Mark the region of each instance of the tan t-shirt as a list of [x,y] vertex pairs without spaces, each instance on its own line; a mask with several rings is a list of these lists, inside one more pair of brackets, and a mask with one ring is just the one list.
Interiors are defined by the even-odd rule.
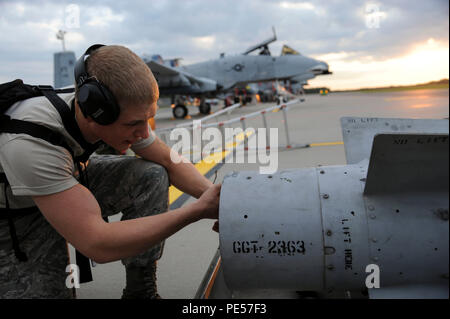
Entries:
[[[14,196],[8,196],[11,208],[34,206],[30,196],[54,194],[66,190],[79,183],[74,176],[76,169],[70,154],[64,147],[54,145],[44,140],[25,134],[0,133],[0,172],[5,172]],[[67,144],[72,148],[76,156],[81,155],[84,151],[80,145],[76,142],[64,128],[61,117],[58,112],[46,97],[37,97],[16,103],[5,113],[12,118],[32,122],[45,126],[65,136]],[[132,150],[141,149],[153,143],[156,137],[149,126],[149,137],[132,145]],[[74,93],[58,95],[71,107]],[[0,199],[0,207],[5,207],[4,192],[1,186]]]

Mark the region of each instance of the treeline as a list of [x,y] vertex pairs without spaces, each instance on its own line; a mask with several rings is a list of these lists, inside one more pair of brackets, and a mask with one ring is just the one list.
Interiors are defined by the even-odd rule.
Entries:
[[382,91],[386,92],[395,91],[409,90],[426,89],[440,89],[449,88],[449,79],[442,79],[438,81],[433,81],[414,85],[394,86],[381,87],[371,88],[363,88],[350,90],[346,90],[332,91],[335,92],[377,92]]

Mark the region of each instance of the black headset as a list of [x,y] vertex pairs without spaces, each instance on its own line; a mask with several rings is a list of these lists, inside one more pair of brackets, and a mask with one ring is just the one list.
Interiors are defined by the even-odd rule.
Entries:
[[120,108],[114,96],[110,90],[95,77],[91,77],[87,72],[85,62],[91,53],[97,49],[105,45],[100,44],[96,44],[89,47],[86,51],[77,61],[74,70],[75,79],[77,86],[77,102],[83,114],[86,118],[89,116],[97,123],[101,125],[108,125],[116,121],[120,113]]

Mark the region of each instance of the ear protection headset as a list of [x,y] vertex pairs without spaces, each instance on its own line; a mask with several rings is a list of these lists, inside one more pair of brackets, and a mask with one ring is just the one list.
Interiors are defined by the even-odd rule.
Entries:
[[114,96],[106,86],[99,82],[97,78],[89,76],[86,69],[86,61],[90,54],[97,49],[103,46],[102,44],[95,44],[88,48],[84,54],[77,60],[74,70],[75,79],[77,84],[77,102],[83,114],[86,118],[89,116],[97,123],[101,125],[107,125],[116,121],[120,113],[120,108]]

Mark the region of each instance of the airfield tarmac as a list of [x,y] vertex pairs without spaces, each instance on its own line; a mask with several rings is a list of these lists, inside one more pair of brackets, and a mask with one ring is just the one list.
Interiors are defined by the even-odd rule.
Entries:
[[[314,95],[306,95],[306,100],[291,107],[288,112],[289,135],[292,144],[311,144],[311,147],[278,152],[278,169],[285,169],[331,165],[345,165],[346,161],[340,125],[340,118],[345,116],[395,118],[440,119],[449,118],[449,89],[437,90],[417,90],[413,91],[365,93],[331,93],[326,96]],[[157,280],[159,294],[164,298],[193,298],[219,245],[219,235],[211,230],[214,221],[203,220],[186,227],[166,240],[163,256],[158,262]],[[83,299],[99,298],[110,299],[120,298],[125,284],[125,271],[120,261],[96,266],[93,271],[94,282],[83,284],[77,291],[78,298]],[[157,128],[167,127],[201,118],[196,108],[190,108],[191,120],[172,120],[171,108],[161,108],[156,117]],[[233,171],[258,170],[262,163],[226,163],[218,169],[216,182],[221,182],[226,174]],[[268,114],[268,126],[279,128],[279,144],[286,144],[282,112]],[[269,107],[274,104],[265,103],[245,106],[234,111],[230,117],[233,118]],[[261,116],[247,121],[247,127],[259,128],[263,126]],[[221,106],[213,106],[213,111],[219,110]],[[192,202],[191,197],[185,204]],[[209,179],[214,180],[214,173]],[[109,220],[119,220],[119,215],[115,219]],[[220,120],[227,120],[225,116]]]

